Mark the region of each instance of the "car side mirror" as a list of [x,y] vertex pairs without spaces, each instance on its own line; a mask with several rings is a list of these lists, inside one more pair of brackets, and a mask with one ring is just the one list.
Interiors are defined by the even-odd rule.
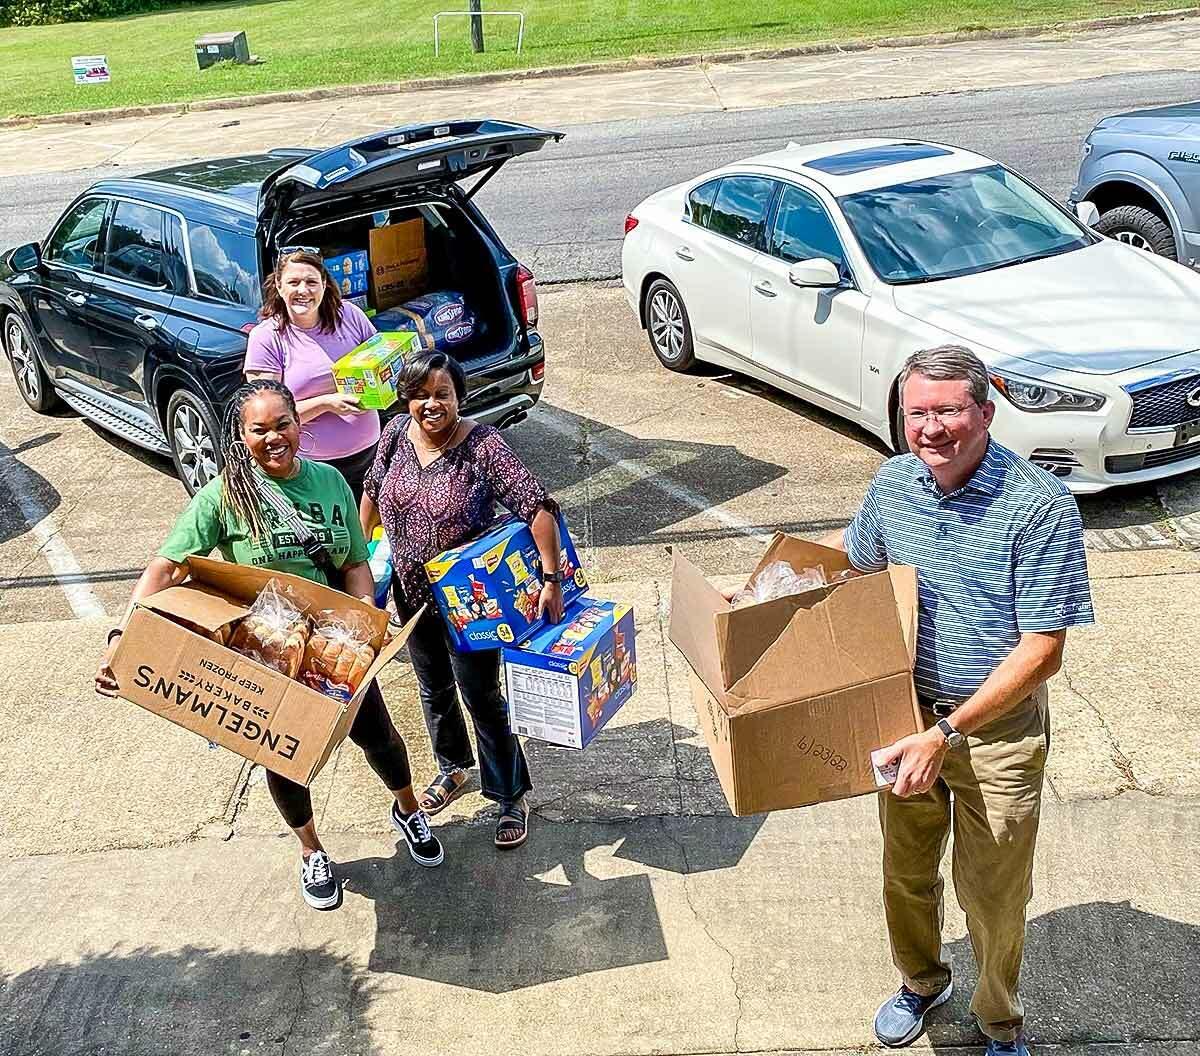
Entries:
[[1081,201],[1075,205],[1075,212],[1077,217],[1081,223],[1090,228],[1094,227],[1100,218],[1100,213],[1097,206],[1093,202],[1087,201]]
[[800,287],[832,288],[842,285],[841,270],[832,262],[823,258],[815,258],[800,261],[792,265],[789,271],[789,280],[791,284]]
[[41,251],[38,243],[30,243],[16,248],[11,253],[9,259],[10,266],[14,272],[30,272],[36,270],[41,262]]

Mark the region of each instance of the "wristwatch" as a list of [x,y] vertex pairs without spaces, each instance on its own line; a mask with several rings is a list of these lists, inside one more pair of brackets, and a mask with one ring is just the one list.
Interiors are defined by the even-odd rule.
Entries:
[[952,750],[959,748],[966,743],[966,737],[949,723],[947,719],[943,718],[936,721],[936,726],[942,733],[945,738],[948,747]]
[[545,572],[542,578],[544,583],[550,583],[561,584],[564,580],[564,576],[561,571]]

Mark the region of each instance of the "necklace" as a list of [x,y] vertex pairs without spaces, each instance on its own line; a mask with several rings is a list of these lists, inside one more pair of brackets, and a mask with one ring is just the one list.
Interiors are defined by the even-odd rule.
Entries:
[[447,440],[443,442],[440,446],[427,445],[425,442],[424,430],[421,430],[422,440],[422,445],[427,452],[435,453],[439,454],[443,453],[456,436],[461,419],[456,417],[455,421],[450,430]]

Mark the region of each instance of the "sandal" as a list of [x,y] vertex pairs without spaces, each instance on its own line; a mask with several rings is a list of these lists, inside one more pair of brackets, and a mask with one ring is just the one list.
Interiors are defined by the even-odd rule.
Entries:
[[528,836],[529,818],[529,810],[524,805],[514,804],[503,808],[498,820],[494,842],[497,848],[506,849],[511,849],[519,846],[525,842]]
[[467,775],[465,771],[460,770],[449,773],[443,772],[438,775],[421,794],[419,801],[420,808],[429,816],[438,815],[456,796],[467,782]]

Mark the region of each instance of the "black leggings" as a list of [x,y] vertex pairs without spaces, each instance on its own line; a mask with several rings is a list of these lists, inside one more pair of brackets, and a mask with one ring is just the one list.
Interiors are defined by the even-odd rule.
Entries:
[[[349,733],[350,739],[364,751],[367,761],[389,790],[394,792],[408,787],[412,782],[407,750],[403,739],[395,728],[377,685],[373,682],[367,691]],[[313,818],[311,795],[308,788],[268,770],[267,782],[270,793],[286,824],[293,829],[307,825]]]

